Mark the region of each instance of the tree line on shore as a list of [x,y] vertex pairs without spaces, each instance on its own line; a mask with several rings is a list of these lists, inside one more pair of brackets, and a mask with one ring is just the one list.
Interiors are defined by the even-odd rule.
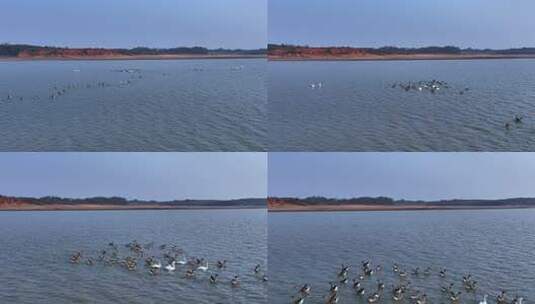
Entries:
[[393,206],[401,206],[405,205],[416,206],[487,206],[491,207],[510,206],[535,206],[535,198],[517,198],[495,199],[460,199],[438,200],[431,200],[427,201],[423,200],[406,200],[402,199],[398,200],[388,197],[383,196],[377,197],[364,197],[342,198],[329,198],[321,196],[312,196],[310,197],[301,198],[291,197],[272,197],[268,198],[269,201],[274,202],[302,205],[370,205]]
[[319,54],[329,55],[352,54],[387,55],[417,55],[430,54],[463,55],[535,55],[535,47],[531,48],[527,47],[520,48],[500,49],[488,49],[466,48],[462,48],[455,46],[433,46],[409,48],[405,47],[387,46],[375,48],[363,47],[338,46],[318,47],[313,47],[306,45],[278,44],[268,44],[268,53],[271,55],[277,55]]
[[237,207],[241,206],[262,207],[266,207],[266,199],[260,198],[249,198],[222,200],[201,200],[189,199],[164,201],[129,199],[121,197],[102,197],[78,198],[66,198],[54,196],[48,196],[36,198],[34,197],[13,197],[0,195],[0,205],[5,204],[25,204],[42,206],[51,205],[104,205],[127,206],[131,206],[133,207],[141,205],[168,206],[201,206],[205,207],[226,206],[233,206]]
[[0,56],[6,57],[37,56],[61,56],[70,55],[87,56],[110,55],[132,56],[139,55],[263,55],[267,53],[266,49],[253,49],[249,50],[241,49],[223,49],[225,48],[211,49],[196,46],[192,47],[158,48],[138,47],[127,49],[129,48],[74,48],[47,46],[41,46],[22,44],[9,44],[5,43],[0,45]]

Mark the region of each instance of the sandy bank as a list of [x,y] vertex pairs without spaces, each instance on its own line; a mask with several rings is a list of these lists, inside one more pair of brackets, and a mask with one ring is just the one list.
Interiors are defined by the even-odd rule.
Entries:
[[0,61],[56,61],[85,60],[89,61],[96,60],[94,61],[115,60],[175,60],[208,59],[249,59],[266,58],[266,55],[234,55],[228,54],[230,55],[120,55],[98,56],[68,56],[56,57],[44,56],[22,57],[0,57]]
[[278,204],[275,206],[271,205],[268,209],[269,212],[328,212],[351,211],[412,211],[435,210],[459,210],[492,209],[522,209],[535,208],[535,207],[517,206],[513,205],[507,206],[450,206],[426,205],[427,206],[418,205],[344,205],[309,205],[287,204]]
[[160,205],[156,206],[152,205],[123,206],[119,205],[94,205],[90,204],[70,205],[57,204],[43,205],[17,204],[5,205],[0,206],[0,211],[88,211],[121,210],[194,210],[217,209],[265,209],[257,206],[182,206]]
[[496,59],[535,59],[535,55],[497,55],[483,54],[479,55],[475,54],[471,55],[432,54],[402,55],[372,55],[368,54],[366,55],[347,55],[325,56],[321,55],[317,56],[310,55],[296,56],[284,56],[268,55],[268,60],[273,61],[400,61],[423,60],[473,60]]

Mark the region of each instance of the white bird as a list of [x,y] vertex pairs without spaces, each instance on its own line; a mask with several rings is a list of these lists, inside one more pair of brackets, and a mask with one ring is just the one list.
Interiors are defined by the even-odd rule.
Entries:
[[319,83],[312,83],[309,85],[312,89],[319,88],[317,89],[322,88],[323,84],[322,82],[317,82]]
[[187,261],[185,257],[182,257],[181,259],[176,262],[180,265],[183,265],[187,264]]
[[155,262],[151,263],[150,267],[154,269],[160,269],[162,265],[161,264],[159,261],[157,262]]
[[175,264],[177,263],[174,261],[170,264],[165,266],[165,268],[166,270],[172,272],[170,271],[175,271],[176,267]]
[[523,297],[515,297],[512,302],[514,304],[523,304]]
[[197,267],[197,270],[206,271],[208,270],[208,262],[206,262],[205,265],[201,265]]
[[483,300],[478,303],[481,304],[487,304],[487,299],[488,295],[486,294],[485,293]]

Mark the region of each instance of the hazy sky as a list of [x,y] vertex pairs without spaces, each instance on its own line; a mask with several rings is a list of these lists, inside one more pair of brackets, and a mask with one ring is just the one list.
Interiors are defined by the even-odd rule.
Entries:
[[464,47],[489,48],[507,48],[525,46],[535,47],[535,1],[531,0],[409,0],[276,0],[269,0],[269,41],[273,43],[287,43],[317,45],[342,45],[375,47],[389,45],[410,47],[436,45],[454,45]]
[[165,200],[190,198],[205,199],[221,199],[255,197],[265,197],[267,184],[266,179],[266,165],[267,155],[263,153],[0,153],[0,195],[29,196],[37,197],[51,195],[67,197],[118,196],[150,200]]
[[484,198],[535,197],[535,153],[270,153],[268,157],[269,174],[268,183],[268,195],[273,196],[292,196],[303,197],[317,195],[331,197],[386,196],[398,199],[416,199],[429,200],[459,198]]
[[126,47],[145,46],[154,47],[203,46],[211,48],[262,48],[266,46],[267,24],[267,0],[75,0],[0,0],[0,42],[79,47]]

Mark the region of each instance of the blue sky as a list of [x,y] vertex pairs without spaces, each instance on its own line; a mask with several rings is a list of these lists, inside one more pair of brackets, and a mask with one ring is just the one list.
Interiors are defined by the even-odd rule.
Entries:
[[203,46],[211,48],[262,48],[266,46],[267,24],[267,0],[111,0],[2,0],[0,6],[0,42],[77,47],[128,47],[143,46],[154,47]]
[[303,197],[317,195],[329,197],[387,196],[399,199],[416,199],[429,200],[459,198],[485,198],[490,199],[514,197],[535,197],[535,153],[270,153],[268,157],[269,176],[268,181],[268,195],[273,196],[284,196]]
[[330,197],[387,196],[399,199],[419,199],[428,200],[458,198],[480,198],[535,197],[535,153],[268,153],[199,153],[0,153],[0,195],[39,196],[54,195],[68,197],[117,196],[150,200],[193,199],[224,199],[248,197],[283,196],[294,196],[303,197],[317,195]]
[[150,200],[165,200],[190,198],[199,199],[222,199],[256,197],[266,197],[266,165],[267,155],[263,153],[0,153],[0,194],[5,195],[40,197],[50,195],[68,197],[117,196]]
[[273,43],[289,43],[319,46],[332,45],[343,45],[367,47],[375,47],[388,45],[410,47],[437,45],[454,45],[462,47],[489,48],[507,48],[525,46],[535,47],[535,19],[532,14],[535,10],[535,0],[451,0],[447,1],[437,0],[300,0],[269,0],[268,40]]

